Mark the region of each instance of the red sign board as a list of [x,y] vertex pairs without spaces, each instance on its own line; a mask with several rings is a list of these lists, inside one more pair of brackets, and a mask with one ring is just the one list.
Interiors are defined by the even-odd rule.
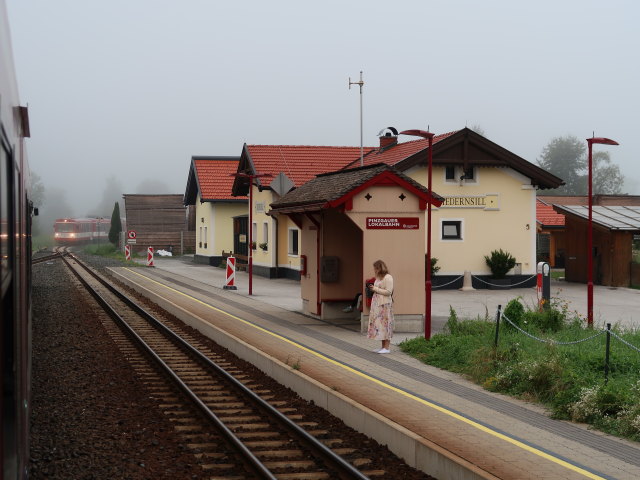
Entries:
[[366,217],[366,229],[395,229],[408,230],[419,229],[419,217]]
[[128,239],[136,239],[137,235],[137,232],[133,230],[129,230],[127,233],[128,235]]

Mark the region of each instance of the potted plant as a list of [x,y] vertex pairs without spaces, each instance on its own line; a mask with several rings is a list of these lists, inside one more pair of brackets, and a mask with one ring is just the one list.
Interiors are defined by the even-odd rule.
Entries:
[[268,245],[265,241],[264,243],[260,243],[258,246],[264,251],[266,251],[268,247]]
[[256,250],[256,242],[254,241],[252,241],[250,247],[251,245],[251,249],[253,250]]
[[506,274],[516,265],[516,259],[509,253],[501,249],[497,250],[493,250],[489,256],[485,255],[485,262],[492,272],[491,284],[503,286],[504,285],[510,285],[511,281],[506,278]]

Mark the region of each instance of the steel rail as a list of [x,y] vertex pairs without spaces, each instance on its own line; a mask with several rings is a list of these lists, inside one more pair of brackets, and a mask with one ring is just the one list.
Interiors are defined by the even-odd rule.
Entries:
[[[113,308],[81,275],[72,268],[68,261],[64,260],[76,277],[114,321],[144,350],[183,392],[198,408],[205,416],[220,432],[246,461],[253,471],[261,478],[272,480],[277,479],[266,467],[222,421],[205,405],[175,373]],[[77,257],[73,259],[102,284],[106,286],[100,278],[96,277]]]
[[[233,387],[240,391],[244,396],[268,415],[277,419],[283,427],[298,438],[310,451],[314,452],[324,460],[331,467],[336,470],[339,477],[346,480],[353,479],[365,480],[369,478],[356,468],[286,416],[190,344],[123,293],[96,274],[72,253],[68,254],[83,268],[106,288],[139,314],[168,336],[175,342],[187,350],[199,361],[222,377]],[[201,402],[176,375],[176,380],[182,389],[188,391],[187,395],[196,399],[199,407],[215,417],[208,407]],[[175,375],[170,367],[166,366],[174,377]],[[256,458],[256,461],[266,469],[262,463]],[[132,329],[121,319],[125,324],[129,330]],[[136,333],[132,331],[133,335],[138,337]],[[152,356],[156,357],[155,353],[151,352]],[[165,363],[158,357],[159,362]],[[235,437],[225,426],[226,430]]]

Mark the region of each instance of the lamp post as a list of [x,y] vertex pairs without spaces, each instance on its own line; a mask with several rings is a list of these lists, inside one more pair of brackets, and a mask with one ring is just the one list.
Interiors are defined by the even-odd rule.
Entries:
[[588,147],[588,228],[587,243],[588,269],[587,282],[588,296],[587,315],[588,327],[593,327],[593,225],[592,218],[593,200],[592,187],[593,179],[592,150],[592,144],[620,145],[616,141],[602,137],[593,137],[587,139]]
[[[427,247],[426,270],[425,293],[425,312],[424,335],[426,340],[429,340],[431,335],[431,294],[432,290],[431,267],[431,203],[428,201],[427,210]],[[428,139],[428,187],[429,195],[432,196],[432,150],[434,134],[430,132],[421,130],[407,130],[399,133],[402,134],[422,137]]]
[[250,179],[249,180],[249,223],[248,228],[249,232],[248,245],[248,261],[249,283],[249,289],[248,294],[252,296],[252,251],[253,253],[252,244],[252,232],[253,228],[252,221],[252,212],[253,208],[252,203],[252,191],[253,183],[255,178],[268,177],[274,176],[270,174],[261,174],[257,173],[253,174],[243,173],[236,173],[231,176],[246,178]]

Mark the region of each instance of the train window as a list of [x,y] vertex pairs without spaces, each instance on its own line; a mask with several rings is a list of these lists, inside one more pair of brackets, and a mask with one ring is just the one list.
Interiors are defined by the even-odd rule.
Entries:
[[10,244],[10,229],[12,222],[10,209],[10,205],[12,196],[12,190],[10,181],[11,165],[9,153],[0,145],[0,283],[2,286],[2,293],[4,294],[5,289],[8,284],[8,280],[10,276],[9,260]]

